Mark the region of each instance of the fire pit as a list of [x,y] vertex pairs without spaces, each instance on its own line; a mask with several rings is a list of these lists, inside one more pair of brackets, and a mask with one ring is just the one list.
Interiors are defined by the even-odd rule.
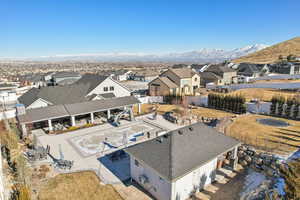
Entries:
[[279,127],[286,127],[290,125],[290,124],[282,120],[280,120],[269,118],[264,118],[262,119],[257,119],[257,123],[258,122],[261,124],[270,126]]

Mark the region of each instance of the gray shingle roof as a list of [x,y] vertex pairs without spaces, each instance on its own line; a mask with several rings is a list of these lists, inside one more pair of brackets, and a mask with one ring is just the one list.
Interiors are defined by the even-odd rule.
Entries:
[[33,88],[18,98],[19,102],[23,104],[27,107],[35,101],[40,98],[55,105],[61,104],[65,104],[83,102],[89,100],[86,96],[91,91],[107,78],[107,77],[90,74],[87,74],[73,84],[61,86],[43,87],[40,89]]
[[61,104],[74,103],[86,101],[88,100],[85,96],[87,91],[89,87],[89,85],[80,84],[76,85],[72,84],[74,85],[59,86],[49,87],[43,87],[40,89],[33,88],[18,98],[18,101],[23,104],[27,107],[33,103],[35,101],[40,98],[55,105]]
[[107,76],[101,76],[94,74],[86,74],[82,76],[79,80],[75,82],[75,84],[80,85],[86,85],[88,86],[88,90],[87,90],[86,94],[90,93],[91,91],[106,79],[109,77]]
[[70,104],[66,104],[65,107],[66,108],[70,115],[75,115],[93,112],[106,110],[109,109],[116,108],[124,106],[129,105],[140,103],[138,99],[133,96],[126,96],[124,97],[115,98],[109,99],[97,100],[84,102],[80,103]]
[[127,106],[135,104],[140,103],[138,99],[133,96],[125,96],[127,97],[122,97],[110,99],[98,100],[84,102],[72,104],[68,104],[51,106],[40,108],[30,109],[26,110],[26,114],[18,116],[19,122],[22,123],[28,123],[48,120],[49,119],[64,117],[69,117],[73,115],[86,114],[92,112],[104,111],[104,110],[122,107],[123,106]]
[[69,116],[69,114],[65,108],[64,105],[54,105],[56,106],[51,106],[33,109],[30,109],[26,110],[26,114],[23,115],[19,115],[18,118],[21,123],[25,123],[43,121],[50,119],[64,117]]
[[201,166],[225,152],[238,145],[241,142],[217,132],[216,130],[201,123],[197,123],[169,132],[163,136],[129,147],[124,150],[137,159],[149,166],[157,172],[163,177],[171,181],[176,179],[188,173],[194,169]]
[[115,93],[104,93],[99,95],[106,99],[117,97],[113,94]]
[[51,76],[54,78],[59,78],[74,77],[80,77],[82,76],[78,73],[74,72],[63,71],[61,72],[57,72]]

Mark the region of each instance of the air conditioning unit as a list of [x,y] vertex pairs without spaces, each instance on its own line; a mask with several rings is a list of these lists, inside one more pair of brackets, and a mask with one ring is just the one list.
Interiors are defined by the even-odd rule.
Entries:
[[146,184],[150,183],[149,182],[149,179],[146,175],[142,174],[144,175],[140,175],[139,178],[138,177],[140,183],[145,185]]

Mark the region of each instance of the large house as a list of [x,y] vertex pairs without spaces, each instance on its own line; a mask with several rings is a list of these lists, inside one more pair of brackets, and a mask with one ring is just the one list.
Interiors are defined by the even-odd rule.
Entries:
[[266,64],[261,64],[245,63],[241,63],[238,65],[237,72],[238,75],[253,78],[257,78],[264,75],[268,74],[270,71],[269,66]]
[[131,96],[131,91],[127,88],[115,80],[110,77],[105,76],[101,76],[90,74],[86,74],[80,79],[73,84],[61,86],[43,87],[39,89],[33,88],[23,95],[18,99],[19,103],[23,104],[27,109],[34,108],[45,107],[51,105],[55,105],[75,103],[88,101],[118,97]]
[[218,86],[219,85],[225,85],[232,84],[233,82],[233,78],[237,76],[237,72],[228,66],[223,64],[216,64],[214,65],[210,65],[206,68],[204,72],[209,72],[213,73],[222,78],[219,82]]
[[278,63],[270,65],[270,69],[271,73],[285,74],[294,75],[300,74],[300,63],[296,62],[281,62],[283,63]]
[[169,69],[161,74],[157,78],[153,80],[148,84],[149,88],[149,94],[152,96],[165,96],[172,95],[176,96],[189,95],[193,95],[195,94],[195,90],[200,87],[200,75],[191,69],[189,68],[178,68],[174,69]]
[[191,194],[195,189],[199,191],[206,185],[214,181],[216,177],[217,164],[219,160],[222,160],[227,153],[231,151],[231,167],[235,168],[237,161],[237,148],[240,142],[232,138],[219,133],[214,129],[202,123],[197,123],[167,133],[154,139],[124,149],[130,156],[130,168],[131,178],[137,182],[157,199],[162,200],[183,200],[189,198]]

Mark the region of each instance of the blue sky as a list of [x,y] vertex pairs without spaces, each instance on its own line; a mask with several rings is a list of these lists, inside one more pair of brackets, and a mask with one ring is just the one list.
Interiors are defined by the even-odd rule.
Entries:
[[178,1],[174,0],[167,1],[159,0],[122,0],[118,1],[110,0],[85,1],[67,0],[50,1],[44,0],[0,0],[0,57],[15,57],[48,56],[62,54],[98,53],[105,52],[142,52],[149,53],[190,51],[202,48],[218,48],[231,49],[257,43],[272,44],[292,38],[300,35],[300,0],[197,0],[193,1],[183,0]]

